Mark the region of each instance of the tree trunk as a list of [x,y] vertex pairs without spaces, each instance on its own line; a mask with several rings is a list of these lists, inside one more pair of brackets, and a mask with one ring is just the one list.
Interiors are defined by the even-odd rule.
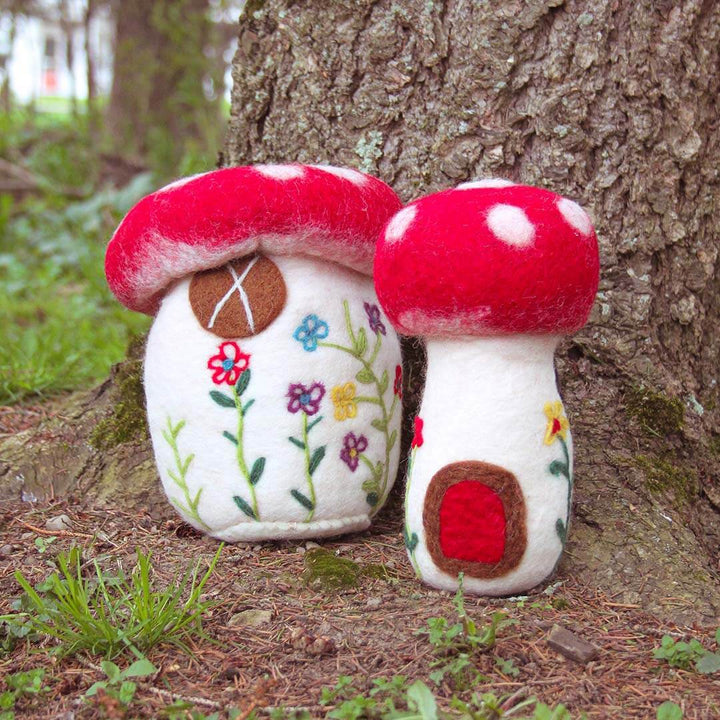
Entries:
[[[584,203],[595,219],[601,248],[602,276],[599,296],[589,327],[563,344],[556,364],[576,443],[576,491],[569,547],[558,576],[579,575],[622,603],[639,604],[669,619],[716,621],[720,608],[718,561],[720,545],[720,419],[717,380],[720,310],[719,215],[713,212],[720,199],[720,138],[716,108],[719,91],[720,5],[709,1],[551,0],[528,2],[347,0],[335,2],[250,1],[241,19],[230,127],[224,152],[227,164],[297,160],[350,165],[378,173],[407,200],[476,177],[499,175],[546,187]],[[128,364],[116,380],[78,398],[71,471],[62,473],[61,442],[73,433],[57,419],[36,431],[0,442],[0,484],[6,495],[31,491],[39,497],[61,478],[72,492],[110,500],[119,495],[126,507],[159,503],[157,493],[144,493],[156,483],[137,400],[139,381]],[[419,399],[419,352],[407,374]],[[92,434],[93,444],[77,441]]]
[[717,588],[720,539],[720,446],[717,375],[720,344],[720,265],[717,239],[720,235],[720,137],[716,103],[720,90],[720,4],[704,0],[548,0],[499,2],[355,0],[335,3],[274,1],[252,4],[243,15],[234,67],[233,111],[225,158],[229,164],[292,160],[346,164],[379,174],[407,200],[473,178],[497,175],[543,186],[582,202],[595,219],[601,248],[602,281],[590,326],[564,345],[557,364],[577,448],[575,521],[568,553],[559,574],[582,574],[623,599],[679,615],[696,612],[715,618],[720,607]]
[[114,149],[127,155],[128,151],[145,160],[164,173],[174,173],[181,160],[183,152],[193,145],[197,145],[197,154],[208,147],[215,147],[220,140],[219,95],[212,99],[206,98],[205,83],[217,80],[214,65],[206,58],[206,49],[212,30],[212,25],[208,16],[209,0],[116,0],[114,4],[116,23],[115,52],[112,89],[106,118],[109,138]]

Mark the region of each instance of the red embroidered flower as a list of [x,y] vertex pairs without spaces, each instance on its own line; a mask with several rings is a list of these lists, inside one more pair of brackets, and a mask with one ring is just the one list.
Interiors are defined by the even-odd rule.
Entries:
[[394,393],[398,398],[402,399],[402,369],[400,365],[397,365],[395,369]]
[[213,382],[219,385],[225,383],[231,387],[236,384],[240,376],[249,366],[250,355],[242,353],[237,343],[231,341],[227,341],[220,344],[218,350],[218,354],[213,356],[208,360],[207,367],[213,371],[212,378]]
[[417,415],[414,420],[414,435],[413,439],[411,443],[411,448],[418,448],[422,446],[424,442],[422,433],[423,431],[424,421]]

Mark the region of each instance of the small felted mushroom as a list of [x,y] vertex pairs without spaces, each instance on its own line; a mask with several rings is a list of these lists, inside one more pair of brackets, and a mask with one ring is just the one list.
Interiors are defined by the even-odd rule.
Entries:
[[375,285],[383,308],[399,333],[423,336],[427,343],[427,379],[412,446],[406,498],[405,541],[416,572],[427,584],[446,589],[456,589],[458,573],[464,573],[464,589],[475,594],[504,595],[530,589],[551,574],[566,542],[571,503],[573,450],[568,424],[556,385],[552,354],[561,336],[585,325],[597,290],[599,267],[597,241],[589,216],[575,203],[546,190],[513,184],[504,180],[484,180],[421,198],[398,212],[387,225],[378,244],[375,263]]
[[211,535],[227,541],[323,536],[364,529],[384,502],[397,474],[401,406],[391,381],[401,363],[399,341],[378,308],[371,277],[375,243],[381,227],[401,205],[394,192],[380,180],[351,169],[293,164],[227,168],[178,181],[144,198],[126,216],[106,248],[106,274],[111,290],[127,307],[156,316],[148,338],[145,362],[145,385],[149,426],[160,476],[169,499],[186,521]]

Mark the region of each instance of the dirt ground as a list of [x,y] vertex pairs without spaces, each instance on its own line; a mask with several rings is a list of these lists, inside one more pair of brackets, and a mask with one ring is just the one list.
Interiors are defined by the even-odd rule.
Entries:
[[[436,688],[428,679],[433,653],[426,637],[414,634],[433,616],[457,620],[450,595],[421,586],[414,577],[402,543],[399,499],[397,495],[371,531],[317,543],[324,548],[359,565],[357,586],[338,590],[308,581],[307,560],[317,549],[302,542],[225,546],[206,593],[220,604],[205,617],[204,630],[218,643],[198,642],[193,657],[163,646],[147,655],[160,671],[156,677],[140,683],[129,717],[161,717],[162,710],[180,695],[206,714],[234,706],[245,718],[254,707],[261,715],[278,706],[306,708],[312,717],[324,717],[329,708],[318,703],[323,686],[334,686],[340,675],[353,675],[359,688],[367,687],[373,679],[401,674],[427,682],[442,704],[454,691],[446,685]],[[665,626],[638,606],[619,603],[593,589],[592,578],[566,577],[561,569],[551,588],[524,599],[466,599],[468,614],[480,623],[500,608],[518,622],[501,630],[493,652],[478,657],[478,670],[490,680],[474,689],[511,697],[510,705],[532,695],[551,706],[562,701],[576,718],[654,718],[657,705],[671,699],[684,709],[684,719],[720,717],[720,678],[670,668],[651,656],[664,634],[697,639],[712,648],[715,628]],[[6,555],[0,558],[1,615],[20,591],[12,575],[18,568],[35,583],[48,575],[53,555],[75,543],[83,547],[85,556],[102,558],[103,567],[119,562],[128,572],[134,564],[136,546],[152,552],[159,586],[168,583],[194,559],[207,566],[218,545],[170,516],[160,519],[105,509],[83,509],[59,501],[43,507],[26,505],[3,507],[0,541]],[[0,656],[0,676],[44,666],[50,693],[36,701],[19,700],[16,717],[81,719],[113,716],[104,705],[80,698],[92,683],[103,678],[97,656],[59,659],[20,644],[8,655]],[[583,665],[567,659],[547,646],[548,631],[557,622],[600,648],[597,658]],[[271,612],[268,622],[250,629],[232,620],[249,608]],[[45,529],[46,520],[64,513],[73,521],[69,531],[53,532]],[[494,658],[512,662],[519,674],[504,674]],[[58,537],[41,553],[35,542],[36,537]]]

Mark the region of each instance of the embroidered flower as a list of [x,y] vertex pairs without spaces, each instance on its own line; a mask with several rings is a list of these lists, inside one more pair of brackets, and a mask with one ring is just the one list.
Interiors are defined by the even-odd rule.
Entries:
[[548,421],[547,423],[544,441],[545,445],[551,445],[558,436],[565,441],[570,422],[564,414],[564,410],[561,401],[556,401],[551,403],[546,403],[544,407],[544,412]]
[[422,432],[423,432],[424,421],[417,415],[414,420],[414,436],[411,443],[411,448],[418,448],[422,446],[424,442],[423,436]]
[[344,385],[339,385],[333,388],[331,392],[331,397],[335,407],[334,416],[336,420],[343,421],[347,419],[356,417],[357,413],[356,388],[355,383],[349,382]]
[[358,437],[350,431],[345,437],[343,443],[343,447],[340,453],[341,460],[346,463],[350,470],[353,472],[357,469],[361,453],[367,449],[368,445],[368,440],[363,434]]
[[304,350],[309,352],[317,350],[318,345],[318,341],[327,338],[329,333],[329,328],[327,323],[319,318],[316,314],[309,314],[304,318],[302,322],[296,329],[293,334],[294,339],[302,343]]
[[395,369],[395,376],[393,389],[396,396],[400,399],[402,399],[402,369],[400,365],[397,365]]
[[287,406],[288,411],[295,414],[301,410],[308,416],[314,415],[320,410],[320,402],[326,392],[323,383],[315,382],[308,387],[300,383],[294,383],[290,385],[286,396],[290,399]]
[[381,319],[380,311],[377,305],[364,302],[364,308],[367,315],[370,329],[374,333],[381,333],[382,335],[386,335],[386,328]]
[[242,353],[238,344],[232,341],[227,341],[220,344],[218,348],[218,353],[209,359],[207,365],[208,369],[213,370],[212,379],[214,383],[219,385],[225,383],[230,386],[234,386],[237,382],[240,376],[249,366],[250,355]]

